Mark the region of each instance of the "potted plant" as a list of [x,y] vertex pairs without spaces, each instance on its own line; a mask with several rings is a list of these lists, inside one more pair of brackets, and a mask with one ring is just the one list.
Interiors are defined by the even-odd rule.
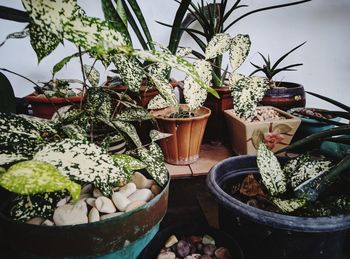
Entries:
[[348,177],[347,173],[350,167],[350,158],[348,153],[341,159],[334,160],[323,156],[308,155],[306,151],[313,147],[311,143],[324,139],[332,141],[341,141],[341,136],[350,132],[350,125],[344,125],[312,135],[291,145],[280,151],[290,151],[302,147],[303,153],[294,159],[276,158],[264,143],[260,144],[257,157],[253,156],[241,156],[227,159],[214,166],[207,178],[207,184],[219,203],[219,211],[220,227],[239,237],[240,244],[249,252],[248,259],[258,255],[262,258],[342,258],[342,251],[347,230],[350,226],[349,207]]
[[293,64],[282,67],[278,67],[283,60],[290,54],[299,48],[307,42],[304,42],[283,55],[273,64],[271,64],[270,57],[264,57],[259,51],[259,55],[260,55],[264,61],[264,65],[259,66],[251,62],[251,63],[256,69],[251,74],[251,75],[255,74],[259,72],[263,72],[269,81],[270,89],[268,89],[261,101],[261,105],[268,105],[273,106],[286,111],[287,110],[298,107],[305,107],[306,100],[305,97],[305,91],[303,86],[299,84],[290,82],[282,81],[276,81],[272,78],[277,74],[284,71],[295,71],[295,67],[303,65],[301,63]]
[[[167,206],[169,176],[163,161],[163,155],[155,142],[164,136],[153,130],[151,138],[153,141],[147,147],[143,146],[130,122],[146,117],[145,110],[132,107],[120,111],[112,116],[108,94],[98,86],[97,72],[90,67],[83,75],[83,91],[86,95],[86,101],[77,109],[65,111],[60,110],[52,121],[11,114],[1,114],[1,185],[13,193],[21,194],[14,200],[12,195],[0,190],[7,195],[2,196],[0,219],[1,239],[15,246],[15,251],[22,256],[98,256],[102,255],[136,257],[143,247],[156,233]],[[38,56],[39,61],[52,52],[55,47],[65,39],[77,44],[80,56],[83,51],[107,64],[111,62],[123,64],[123,80],[134,86],[146,71],[135,61],[135,57],[165,66],[173,66],[186,72],[193,81],[205,88],[208,88],[200,79],[197,71],[190,63],[183,59],[164,52],[135,50],[128,43],[121,32],[114,30],[108,22],[85,15],[75,1],[27,1],[23,1],[29,23],[31,43]],[[79,194],[91,189],[90,182],[106,197],[92,205],[88,205],[97,209],[104,204],[111,205],[105,198],[109,195],[119,193],[119,206],[133,203],[121,197],[121,192],[129,194],[136,190],[123,185],[130,182],[132,177],[135,185],[153,185],[158,180],[163,183],[154,187],[158,194],[154,197],[147,191],[148,201],[139,202],[128,209],[124,206],[120,211],[126,210],[123,214],[96,222],[87,223],[86,208],[82,201],[69,205],[75,207],[69,220],[59,223],[62,217],[58,214],[59,226],[34,225],[16,221],[10,218],[9,214],[23,221],[36,216],[50,218],[56,211],[57,202],[65,207],[69,190],[74,201],[80,198],[84,200]],[[108,155],[109,144],[114,136],[123,137],[127,143],[128,154]],[[113,130],[113,136],[109,136],[97,146],[94,142],[94,129],[99,123]],[[146,169],[143,176],[133,171]],[[2,11],[16,12],[9,8],[2,8]],[[83,216],[77,221],[75,212]],[[150,179],[152,174],[157,180],[145,179],[145,175]],[[158,90],[166,96],[164,88]],[[163,80],[163,76],[158,75],[157,80]],[[97,218],[96,212],[93,212],[92,218]],[[110,205],[108,211],[104,210],[99,212],[109,213]],[[85,186],[80,192],[80,184]],[[95,190],[96,196],[100,196],[99,192]],[[88,87],[86,79],[91,83]],[[82,72],[84,67],[81,61]]]
[[[199,157],[200,148],[203,137],[206,124],[211,112],[208,108],[202,106],[207,96],[207,91],[189,77],[184,80],[184,95],[186,104],[179,103],[171,86],[165,82],[161,85],[167,89],[168,100],[164,99],[161,95],[158,95],[148,103],[148,108],[153,110],[151,112],[157,121],[160,131],[171,134],[171,136],[160,141],[164,156],[165,161],[171,164],[180,165],[190,164],[196,161]],[[211,68],[209,62],[203,60],[195,61],[195,65],[202,80],[207,84],[211,81]],[[154,74],[159,74],[158,70],[154,70]]]
[[[218,34],[228,33],[228,30],[243,19],[253,14],[265,11],[301,4],[309,1],[298,1],[259,8],[241,12],[244,9],[248,9],[249,5],[239,0],[233,1],[230,7],[230,2],[226,0],[219,2],[215,0],[209,3],[203,2],[197,4],[192,1],[181,1],[173,23],[172,25],[159,22],[164,25],[172,28],[169,43],[169,50],[175,55],[183,33],[186,32],[197,44],[201,52],[195,51],[192,52],[197,58],[204,59],[207,44]],[[225,138],[227,130],[225,123],[223,111],[228,109],[232,109],[231,91],[226,78],[228,68],[223,65],[223,58],[221,54],[210,60],[213,73],[211,85],[218,93],[220,97],[219,99],[209,95],[203,105],[213,110],[209,119],[205,135],[205,139],[210,140],[218,140],[224,142],[228,141]],[[199,24],[200,29],[188,27],[195,22]],[[229,21],[229,17],[235,17],[233,21]]]
[[232,149],[238,154],[255,154],[259,141],[264,140],[272,150],[277,150],[290,143],[292,137],[300,123],[300,119],[273,107],[257,107],[258,103],[263,97],[269,87],[269,83],[266,79],[257,77],[240,75],[236,72],[248,55],[251,43],[248,35],[239,34],[233,37],[228,34],[217,34],[209,43],[206,49],[206,54],[205,58],[208,60],[223,54],[224,52],[229,51],[229,59],[232,71],[229,75],[229,86],[232,91],[233,103],[234,109],[229,109],[224,111],[229,131]]

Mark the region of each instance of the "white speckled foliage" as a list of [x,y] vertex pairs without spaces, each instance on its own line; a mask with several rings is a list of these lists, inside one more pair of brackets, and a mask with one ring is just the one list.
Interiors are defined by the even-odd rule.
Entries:
[[272,200],[274,204],[276,204],[283,212],[288,213],[292,212],[302,207],[306,204],[306,200],[304,199],[300,199],[298,198],[286,200],[287,199],[282,199],[274,197]]
[[[190,111],[194,111],[202,106],[207,97],[207,91],[198,84],[190,77],[186,77],[185,81],[184,82],[184,91],[183,91],[186,103],[188,104]],[[209,85],[212,79],[212,77],[211,64],[207,61],[203,60],[199,60],[194,63],[200,78],[205,84]]]
[[151,130],[149,135],[151,139],[153,142],[163,139],[167,138],[173,135],[171,134],[162,132],[155,130]]
[[158,95],[157,95],[151,99],[147,106],[148,109],[160,109],[168,107],[172,105],[172,104],[167,102],[159,93]]
[[128,172],[132,172],[138,170],[140,170],[146,168],[146,164],[138,159],[126,154],[116,154],[112,156],[112,157],[114,161],[118,166],[122,168],[126,171]]
[[206,48],[205,53],[205,58],[206,60],[215,58],[220,55],[221,55],[227,51],[228,51],[231,45],[231,43],[233,39],[229,34],[225,33],[220,33],[218,34],[217,34],[211,39]]
[[83,68],[87,79],[90,83],[92,87],[98,87],[100,78],[100,73],[93,67],[89,65],[84,64]]
[[192,53],[192,49],[188,47],[184,47],[182,48],[178,48],[176,52],[176,56],[184,57]]
[[247,55],[248,56],[251,44],[250,40],[249,35],[245,35],[239,34],[234,37],[233,38],[230,46],[229,53],[229,57],[231,67],[233,71],[236,71],[242,64],[246,59]]
[[232,92],[234,107],[234,109],[237,115],[242,118],[249,121],[255,116],[256,110],[257,105],[259,101],[261,101],[266,91],[269,87],[268,82],[266,78],[256,77],[244,77],[236,82],[232,87]]
[[35,161],[23,161],[16,164],[12,166],[4,173],[0,175],[0,185],[4,188],[12,192],[24,195],[30,195],[45,192],[52,192],[67,189],[71,194],[74,200],[77,200],[80,194],[80,185],[70,180],[65,176],[51,164],[45,162]]
[[274,155],[272,151],[268,149],[264,143],[260,143],[257,153],[257,163],[262,180],[270,195],[275,196],[282,194],[287,191],[287,180],[281,167],[277,159]]
[[132,108],[128,108],[124,109],[115,116],[115,119],[123,121],[130,121],[128,122],[135,121],[140,121],[153,119],[147,109],[140,107],[130,107]]
[[47,145],[34,155],[33,159],[49,163],[53,165],[65,175],[76,182],[85,183],[93,183],[96,187],[100,189],[103,194],[107,196],[111,194],[112,187],[118,186],[123,184],[127,181],[128,175],[120,168],[114,165],[112,158],[102,151],[99,147],[94,144],[88,144],[81,141],[67,139],[59,142],[47,144]]

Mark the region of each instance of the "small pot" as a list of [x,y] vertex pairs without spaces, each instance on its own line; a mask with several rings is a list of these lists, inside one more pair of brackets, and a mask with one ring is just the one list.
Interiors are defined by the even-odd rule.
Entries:
[[223,143],[228,142],[228,131],[226,122],[224,118],[224,110],[231,109],[233,108],[233,100],[231,94],[232,90],[231,90],[226,86],[222,86],[218,87],[211,87],[216,90],[220,98],[217,98],[210,94],[209,93],[205,101],[204,106],[210,109],[212,112],[208,120],[205,132],[204,139],[207,141],[219,141]]
[[[161,110],[155,110],[150,113],[156,118],[160,131],[172,134],[172,136],[165,139],[160,140],[160,144],[163,152],[165,161],[171,164],[180,165],[186,165],[195,162],[199,157],[200,146],[202,141],[206,125],[211,112],[211,110],[205,107],[198,108],[193,117],[187,118],[169,118],[169,114],[170,114],[176,111],[172,106]],[[186,109],[188,105],[181,105],[182,109]]]
[[57,97],[52,97],[48,99],[46,96],[42,95],[36,95],[32,94],[24,97],[22,98],[28,101],[32,108],[33,115],[37,117],[48,119],[51,119],[54,113],[60,108],[64,106],[71,105],[79,105],[81,101],[82,97],[81,96],[65,97],[67,98]]
[[272,106],[280,109],[285,111],[292,108],[301,107],[305,107],[306,102],[305,91],[303,86],[299,84],[288,82],[275,82],[277,87],[269,89],[265,94],[265,95],[260,103],[265,106]]
[[207,186],[219,205],[219,227],[232,235],[240,244],[248,259],[252,258],[273,259],[338,259],[342,258],[342,252],[344,241],[347,231],[350,227],[350,215],[342,215],[326,217],[302,217],[285,215],[262,210],[248,205],[236,199],[229,194],[233,184],[239,183],[249,174],[258,174],[258,170],[256,162],[256,156],[240,156],[226,159],[215,165],[210,171],[207,177]]
[[264,106],[256,108],[259,109],[270,108],[276,111],[287,119],[262,122],[248,122],[238,117],[235,113],[233,109],[224,111],[227,122],[232,150],[239,155],[243,155],[247,154],[252,155],[256,154],[259,141],[263,140],[269,147],[274,152],[290,144],[292,138],[300,124],[300,119],[274,107]]

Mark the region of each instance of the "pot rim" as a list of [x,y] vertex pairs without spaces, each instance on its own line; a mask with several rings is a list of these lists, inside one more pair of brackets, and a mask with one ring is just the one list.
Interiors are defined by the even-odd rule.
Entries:
[[42,95],[34,95],[34,93],[28,95],[23,97],[23,99],[24,99],[31,103],[63,103],[67,102],[68,103],[73,102],[77,102],[81,100],[82,98],[82,96],[78,96],[62,97],[55,97],[47,98],[46,96]]
[[[209,172],[206,180],[208,188],[215,197],[218,203],[228,209],[248,219],[261,224],[282,229],[303,232],[332,232],[345,230],[350,227],[350,216],[344,215],[321,217],[302,217],[286,215],[262,210],[248,205],[234,198],[223,190],[216,181],[217,176],[220,177],[217,172],[222,171],[221,166],[222,167],[229,161],[251,160],[252,162],[256,161],[256,156],[252,156],[244,155],[245,156],[232,157],[225,159],[214,165]],[[243,168],[231,169],[230,173],[241,175],[250,172],[257,172],[256,164],[251,166]],[[224,177],[222,174],[220,179],[224,181],[229,178],[235,178],[233,177]]]
[[101,225],[107,224],[113,221],[121,221],[130,216],[141,210],[146,209],[156,204],[164,194],[168,191],[170,183],[170,175],[168,171],[168,179],[167,183],[161,192],[148,202],[145,204],[135,209],[128,212],[124,212],[124,213],[118,216],[109,218],[95,222],[86,223],[82,224],[71,225],[55,226],[57,225],[51,226],[40,225],[28,224],[29,223],[17,221],[10,218],[5,215],[0,210],[0,220],[3,220],[7,222],[7,223],[19,225],[24,225],[27,227],[33,228],[35,229],[39,228],[43,229],[62,230],[77,230],[88,227],[97,227]]
[[[208,118],[211,114],[211,110],[208,108],[204,106],[200,106],[199,110],[204,112],[204,114],[198,116],[198,115],[193,116],[195,117],[183,118],[171,118],[163,117],[161,113],[163,111],[167,110],[167,108],[170,112],[173,107],[168,107],[163,109],[155,110],[151,110],[151,114],[155,119],[160,120],[174,122],[183,122],[195,120],[202,120]],[[180,104],[181,107],[189,107],[185,104]],[[159,115],[158,113],[159,111]]]

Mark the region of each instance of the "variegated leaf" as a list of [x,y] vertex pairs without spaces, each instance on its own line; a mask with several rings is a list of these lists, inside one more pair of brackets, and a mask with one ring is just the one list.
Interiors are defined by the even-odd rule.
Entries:
[[98,87],[100,79],[100,74],[94,67],[85,64],[83,67],[84,71],[85,74],[87,79],[90,83],[92,87]]
[[122,168],[128,172],[130,172],[143,169],[146,168],[146,164],[143,162],[129,155],[123,154],[116,154],[112,156],[112,157],[114,161],[118,166]]
[[296,168],[296,170],[293,170],[290,175],[290,183],[293,188],[296,188],[301,184],[309,179],[310,179],[317,176],[318,175],[328,171],[333,167],[333,165],[331,161],[313,160],[308,160],[310,161],[305,161]]
[[130,107],[132,108],[127,108],[123,110],[115,116],[115,119],[123,121],[130,121],[128,122],[135,121],[139,121],[148,120],[152,119],[152,117],[148,111],[147,109],[140,107]]
[[0,185],[4,188],[12,192],[24,195],[29,195],[46,192],[53,192],[62,190],[67,189],[70,193],[75,201],[78,199],[80,194],[80,185],[75,183],[61,173],[57,168],[52,165],[48,163],[37,161],[23,161],[11,166],[8,171],[0,176]]
[[76,140],[86,141],[87,139],[87,132],[82,128],[78,125],[70,124],[66,125],[64,125],[60,127],[60,128],[68,138]]
[[59,142],[47,144],[46,146],[34,155],[33,159],[49,163],[53,165],[65,175],[75,181],[83,183],[93,183],[105,196],[109,196],[111,193],[112,187],[122,185],[126,182],[128,175],[120,168],[114,165],[112,158],[102,151],[99,147],[94,144],[88,144],[81,141],[67,139]]
[[[162,158],[163,156],[161,150],[153,147],[152,152],[143,147],[137,149],[137,154],[140,160],[144,162],[147,166],[146,169],[148,172],[157,183],[162,187],[164,187],[167,182],[169,178],[169,174]],[[158,145],[153,142],[151,145]]]
[[174,105],[171,103],[169,103],[159,94],[152,98],[148,104],[147,108],[150,109],[162,109]]
[[229,77],[229,85],[228,85],[230,90],[233,90],[234,86],[236,85],[238,81],[244,78],[245,78],[245,76],[240,74],[235,73],[231,73],[231,75]]
[[264,184],[267,189],[272,196],[276,196],[284,193],[287,189],[287,180],[281,167],[277,159],[264,143],[260,143],[257,153],[257,164]]
[[[186,77],[185,81],[184,82],[184,94],[185,100],[189,107],[191,111],[192,111],[196,110],[202,106],[207,97],[207,91],[194,81],[192,77]],[[203,60],[199,60],[194,63],[200,78],[205,84],[209,85],[211,82],[212,78],[212,74],[211,65],[208,61]]]
[[42,193],[29,196],[27,195],[21,195],[17,196],[13,202],[14,206],[12,208],[10,212],[10,216],[15,220],[23,221],[24,222],[32,218],[37,217],[42,217],[48,219],[52,218],[57,202],[66,197],[68,193],[65,191],[61,191],[57,192],[47,193]]
[[[11,164],[15,162],[24,161],[22,160],[27,160],[29,157],[24,154],[17,154],[13,153],[9,154],[4,153],[0,153],[0,166]],[[2,152],[4,152],[3,150]]]
[[188,47],[184,47],[182,48],[178,48],[176,52],[176,56],[184,57],[192,53],[192,49]]
[[137,60],[133,57],[128,57],[127,55],[123,54],[117,54],[113,60],[115,66],[118,73],[121,77],[123,81],[128,87],[129,90],[133,92],[139,92],[139,89],[141,86],[142,81],[144,73],[143,69]]
[[237,115],[242,118],[249,121],[255,116],[257,104],[263,97],[265,93],[269,88],[268,84],[267,79],[259,77],[245,77],[239,80],[233,87],[232,93],[233,97],[234,109]]
[[105,92],[103,88],[99,87],[95,87],[97,88],[89,88],[87,92],[86,109],[90,111],[91,113],[96,114],[100,114],[104,116],[105,118],[109,118],[111,115],[111,98],[109,94]]
[[306,204],[306,200],[304,199],[300,199],[298,198],[286,200],[287,199],[282,199],[274,197],[272,200],[274,204],[275,204],[285,213],[290,213],[302,207]]
[[231,45],[229,50],[230,62],[231,67],[233,71],[236,71],[242,64],[245,60],[249,53],[251,42],[249,36],[250,35],[246,35],[238,34],[232,40]]
[[173,135],[171,134],[162,132],[155,130],[151,130],[149,136],[150,134],[150,137],[153,142],[156,141],[167,138]]
[[136,147],[141,147],[142,145],[142,143],[139,137],[135,127],[130,123],[125,121],[115,120],[112,121],[113,125],[130,138]]
[[288,179],[289,182],[290,180],[290,178],[293,172],[297,170],[299,166],[306,162],[306,161],[310,161],[310,155],[306,154],[302,154],[296,158],[290,160],[284,165],[283,169],[284,173]]
[[232,37],[228,34],[224,33],[220,33],[218,34],[217,34],[211,39],[206,48],[205,53],[205,58],[206,60],[215,58],[220,55],[221,55],[227,51],[228,51],[231,45],[232,39]]
[[44,143],[41,135],[37,128],[25,119],[17,115],[11,114],[0,113],[0,150],[6,150],[8,154],[13,153],[28,156],[30,156],[36,152],[40,147]]

